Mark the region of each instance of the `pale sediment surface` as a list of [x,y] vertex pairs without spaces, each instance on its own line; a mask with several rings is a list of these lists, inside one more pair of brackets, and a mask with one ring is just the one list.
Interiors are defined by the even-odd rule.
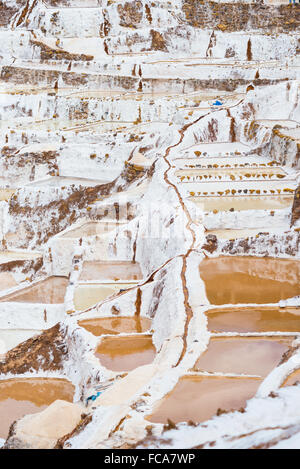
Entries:
[[125,290],[133,286],[132,284],[124,283],[100,283],[98,284],[82,284],[77,287],[74,293],[74,303],[76,310],[84,310],[109,297],[115,294],[120,292],[120,290]]
[[142,317],[138,316],[132,317],[111,317],[106,318],[90,319],[79,321],[79,325],[87,330],[96,336],[100,336],[104,334],[136,333],[141,333],[145,332],[149,329],[151,325],[151,321],[147,318]]
[[56,304],[63,303],[66,290],[68,283],[67,279],[63,277],[51,277],[47,279],[37,283],[36,285],[25,288],[15,293],[2,297],[0,301],[10,302],[31,303],[52,304]]
[[134,280],[141,279],[142,275],[140,270],[139,265],[129,262],[91,262],[84,262],[81,275],[79,279],[83,281],[102,280],[113,280],[117,281],[122,280]]

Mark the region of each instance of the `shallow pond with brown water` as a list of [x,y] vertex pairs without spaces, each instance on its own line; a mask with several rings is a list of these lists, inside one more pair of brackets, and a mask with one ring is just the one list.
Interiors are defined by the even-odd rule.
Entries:
[[210,303],[214,305],[252,303],[261,304],[276,303],[283,299],[286,299],[300,294],[300,261],[281,259],[254,257],[222,257],[204,259],[200,264],[199,269],[201,278],[204,282],[207,296]]
[[108,369],[115,371],[129,371],[143,365],[151,363],[154,359],[156,354],[155,348],[152,342],[152,337],[149,335],[136,336],[132,336],[124,337],[123,336],[117,337],[104,337],[96,350],[96,355],[100,360],[101,364]]
[[74,387],[71,383],[64,379],[42,378],[31,378],[27,379],[12,379],[0,381],[0,438],[6,438],[11,424],[16,420],[28,414],[37,413],[44,409],[57,399],[66,400],[64,401],[73,402]]
[[244,407],[247,400],[254,396],[258,388],[261,383],[261,379],[251,378],[236,378],[189,376],[181,378],[173,390],[163,399],[157,405],[152,415],[148,418],[151,422],[160,423],[167,423],[168,419],[174,422],[192,421],[196,423],[202,422],[210,418],[217,413],[219,408],[226,411],[237,410]]

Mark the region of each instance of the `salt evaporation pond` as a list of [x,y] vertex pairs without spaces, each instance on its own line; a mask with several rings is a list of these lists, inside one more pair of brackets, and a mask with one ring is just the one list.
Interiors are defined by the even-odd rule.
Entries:
[[300,332],[300,308],[282,308],[260,307],[256,307],[234,308],[235,307],[216,308],[206,311],[206,313],[208,320],[208,329],[213,332],[236,332],[240,333],[251,332],[271,332],[275,331],[284,332]]
[[150,329],[151,323],[150,319],[138,316],[131,317],[113,317],[97,318],[85,320],[80,321],[78,324],[96,336],[100,336],[104,334],[136,333],[141,333],[145,332]]
[[113,337],[104,337],[96,350],[96,355],[100,360],[101,364],[108,369],[115,371],[129,371],[146,364],[150,363],[154,360],[156,352],[155,348],[152,342],[152,338],[148,335],[143,336]]
[[227,257],[223,256],[215,259],[204,259],[200,264],[199,269],[201,278],[204,282],[207,296],[210,303],[215,305],[228,304],[254,303],[259,304],[276,303],[280,301],[300,294],[300,262],[292,260],[267,258],[247,257]]
[[64,277],[53,276],[48,278],[33,285],[25,288],[14,293],[2,297],[0,301],[11,302],[31,303],[48,304],[60,304],[64,303],[65,292],[68,285],[68,279]]
[[238,410],[244,407],[247,400],[254,396],[258,388],[261,383],[261,379],[251,378],[236,378],[191,376],[187,376],[180,379],[178,383],[175,387],[156,407],[152,415],[148,418],[151,422],[158,423],[167,423],[169,419],[174,422],[192,421],[198,423],[207,420],[216,414],[219,408],[226,411],[234,410]]
[[12,379],[0,381],[0,438],[6,438],[11,424],[25,415],[40,412],[57,399],[73,402],[74,387],[71,383],[64,379],[42,378],[31,378],[27,379]]
[[241,337],[231,337],[225,338],[212,338],[209,343],[207,350],[202,354],[196,363],[195,368],[198,371],[216,372],[238,374],[266,376],[274,367],[278,365],[284,353],[289,349],[292,339],[286,338],[263,338]]

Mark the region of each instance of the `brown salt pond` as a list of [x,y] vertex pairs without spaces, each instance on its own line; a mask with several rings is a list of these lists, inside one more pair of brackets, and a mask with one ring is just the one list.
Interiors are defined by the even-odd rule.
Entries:
[[74,296],[74,305],[76,310],[81,311],[87,309],[92,306],[114,294],[118,293],[120,290],[124,290],[128,288],[133,287],[136,283],[102,283],[100,284],[94,284],[80,285],[75,289]]
[[12,379],[0,381],[0,438],[6,438],[11,424],[16,420],[27,414],[33,414],[41,411],[57,399],[73,402],[74,386],[68,381],[63,379],[41,378],[32,378],[28,379]]
[[238,410],[244,407],[247,400],[254,396],[262,380],[255,378],[228,378],[193,376],[187,376],[180,379],[174,390],[165,397],[157,406],[152,415],[148,418],[151,422],[158,423],[167,423],[168,419],[176,423],[190,420],[196,423],[202,422],[212,417],[220,409],[228,411],[233,410]]
[[241,374],[256,375],[264,377],[275,367],[278,365],[283,354],[289,349],[292,339],[286,338],[261,338],[239,337],[231,337],[229,338],[212,338],[209,343],[207,350],[202,354],[196,363],[195,368],[196,371],[218,372],[226,373]]
[[138,263],[130,262],[122,261],[124,262],[116,261],[85,261],[83,264],[80,280],[84,281],[99,280],[112,280],[116,281],[121,280],[137,280],[142,278],[142,273],[140,267]]
[[249,303],[265,304],[270,303],[276,303],[280,300],[295,296],[300,294],[300,261],[281,259],[249,257],[220,257],[212,259],[204,259],[199,265],[200,275],[205,284],[206,294],[211,304],[219,305],[224,304]]
[[241,333],[250,332],[271,332],[275,331],[282,332],[300,332],[300,308],[267,308],[257,306],[259,307],[239,308],[227,308],[213,309],[205,312],[208,319],[208,329],[213,332],[237,332]]
[[145,335],[143,336],[113,337],[104,337],[96,350],[96,355],[100,360],[101,364],[108,369],[115,371],[129,371],[143,365],[151,363],[155,357],[156,351],[150,335]]
[[96,336],[100,336],[104,334],[136,333],[141,333],[145,332],[150,329],[151,325],[151,321],[150,319],[138,316],[134,316],[132,317],[118,317],[120,318],[113,317],[99,318],[84,320],[79,322],[78,324]]
[[289,375],[287,379],[286,379],[282,385],[283,386],[290,386],[294,385],[298,383],[300,384],[300,370],[297,370],[295,371]]
[[17,292],[2,297],[0,301],[5,302],[37,303],[48,304],[60,304],[64,303],[65,292],[68,285],[68,279],[65,277],[58,277],[53,276],[48,278],[33,285],[25,288]]

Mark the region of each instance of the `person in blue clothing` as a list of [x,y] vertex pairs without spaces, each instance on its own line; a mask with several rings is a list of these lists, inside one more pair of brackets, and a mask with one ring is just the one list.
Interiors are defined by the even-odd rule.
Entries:
[[97,394],[89,396],[86,400],[86,403],[87,405],[90,400],[92,401],[95,401],[97,398],[98,397],[102,394],[101,392],[97,392]]

